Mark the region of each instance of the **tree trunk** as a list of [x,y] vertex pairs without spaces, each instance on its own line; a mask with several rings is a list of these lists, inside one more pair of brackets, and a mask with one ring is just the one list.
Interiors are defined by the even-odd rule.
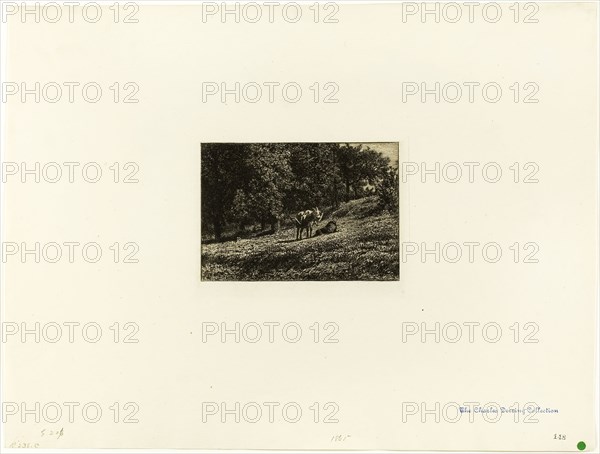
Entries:
[[216,240],[217,242],[221,242],[222,238],[222,226],[220,220],[216,219],[213,222],[213,226]]
[[271,232],[273,233],[277,233],[280,229],[280,221],[281,220],[277,219],[271,222]]
[[334,178],[332,183],[331,190],[331,202],[333,207],[337,209],[339,205],[338,198],[337,186],[337,182],[335,178]]
[[350,200],[350,182],[348,181],[346,181],[346,202],[349,202]]

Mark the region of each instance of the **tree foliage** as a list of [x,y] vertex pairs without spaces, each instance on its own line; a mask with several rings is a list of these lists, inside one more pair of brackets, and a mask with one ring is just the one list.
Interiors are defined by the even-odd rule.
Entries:
[[383,173],[381,178],[377,182],[375,186],[375,192],[378,197],[380,207],[394,213],[399,209],[399,174],[398,169],[387,168]]

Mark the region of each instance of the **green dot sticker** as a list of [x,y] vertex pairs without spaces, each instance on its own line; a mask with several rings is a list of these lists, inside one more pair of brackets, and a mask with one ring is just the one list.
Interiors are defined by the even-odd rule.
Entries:
[[581,451],[585,450],[586,448],[586,443],[582,441],[581,441],[577,444],[577,448]]

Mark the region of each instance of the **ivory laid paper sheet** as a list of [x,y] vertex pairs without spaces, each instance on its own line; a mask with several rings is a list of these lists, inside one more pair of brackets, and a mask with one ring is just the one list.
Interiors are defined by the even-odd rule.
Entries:
[[459,3],[152,3],[2,3],[2,450],[91,448],[320,450],[597,451],[598,411],[598,4],[593,2]]

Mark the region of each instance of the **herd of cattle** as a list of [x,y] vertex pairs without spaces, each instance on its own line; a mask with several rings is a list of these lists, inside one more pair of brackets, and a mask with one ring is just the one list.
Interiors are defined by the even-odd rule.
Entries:
[[[308,238],[312,237],[313,226],[318,225],[322,219],[323,213],[319,211],[318,206],[312,210],[306,210],[298,213],[291,219],[294,221],[296,228],[296,240],[302,239],[303,232],[306,231],[306,237]],[[337,229],[336,221],[332,220],[327,223],[327,226],[317,229],[314,236],[318,236],[324,234],[334,233]]]

